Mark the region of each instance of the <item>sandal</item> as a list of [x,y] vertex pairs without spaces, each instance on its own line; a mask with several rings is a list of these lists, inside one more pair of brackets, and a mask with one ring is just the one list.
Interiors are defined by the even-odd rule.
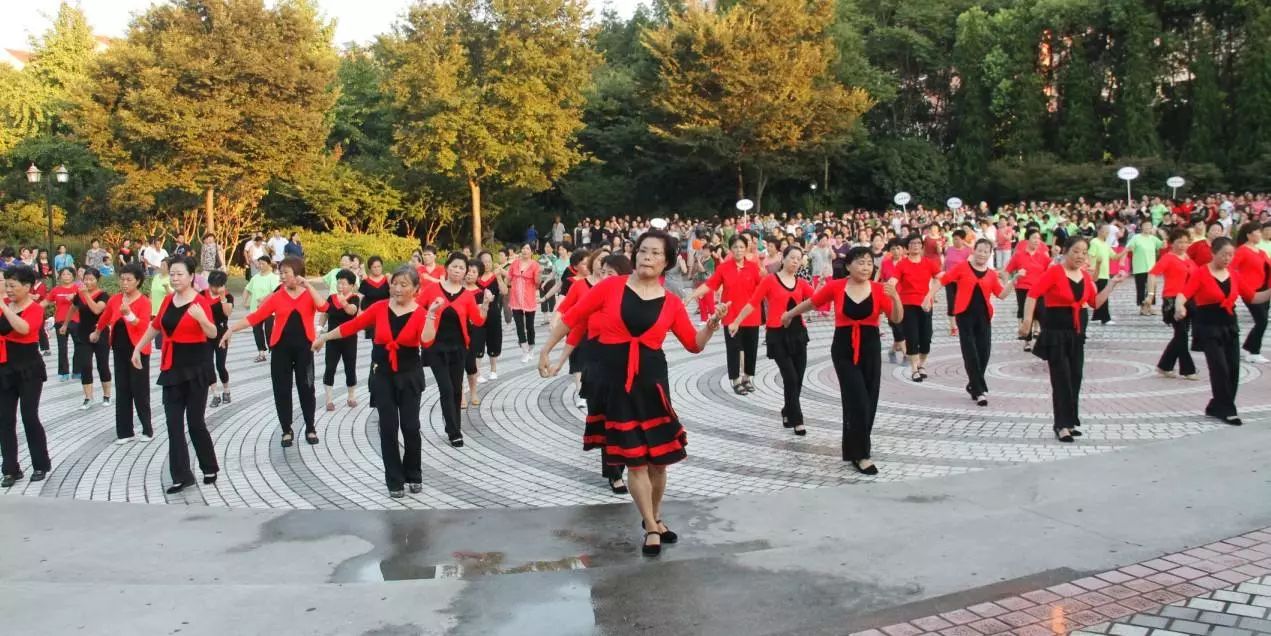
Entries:
[[284,431],[281,440],[281,446],[285,448],[287,447],[291,447],[294,439],[294,435],[292,431]]
[[267,361],[267,355],[264,353],[260,353],[254,360],[255,363],[261,363]]
[[739,382],[732,383],[732,389],[735,394],[744,396],[748,393],[744,387],[743,383]]
[[794,426],[794,434],[798,436],[806,436],[807,432],[806,428],[804,428],[802,424]]
[[305,438],[307,442],[311,445],[315,445],[319,443],[319,437],[315,430],[309,430],[305,432]]
[[622,479],[616,479],[614,480],[610,480],[609,483],[611,489],[614,494],[627,494],[629,491],[625,484],[621,485],[615,485]]
[[911,375],[911,380],[915,382],[923,382],[923,375],[919,371],[915,370]]
[[[678,540],[678,534],[672,531],[668,528],[664,531],[657,531],[664,544],[675,544]],[[665,525],[660,518],[657,522],[660,527]],[[645,525],[642,519],[640,528],[645,529]]]
[[471,400],[470,405],[476,407],[474,406],[478,406],[482,403],[481,402],[479,398],[474,396]]
[[925,370],[925,366],[920,366],[917,371],[921,376],[924,380],[925,379],[929,376],[928,375]]

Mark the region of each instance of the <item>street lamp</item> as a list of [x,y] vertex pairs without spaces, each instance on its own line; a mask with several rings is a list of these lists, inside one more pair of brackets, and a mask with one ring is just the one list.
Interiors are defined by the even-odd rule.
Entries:
[[[45,181],[45,197],[47,225],[47,247],[51,259],[54,253],[53,238],[53,214],[51,202],[53,183],[66,184],[69,179],[69,170],[63,165],[58,165],[53,171],[54,179]],[[43,173],[33,162],[26,172],[28,183],[37,184],[42,180]]]

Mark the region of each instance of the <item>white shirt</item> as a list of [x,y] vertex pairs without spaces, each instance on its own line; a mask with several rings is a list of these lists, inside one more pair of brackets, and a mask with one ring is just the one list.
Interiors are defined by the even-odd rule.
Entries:
[[268,246],[271,251],[271,257],[274,262],[281,262],[285,256],[285,249],[288,243],[288,240],[280,236],[269,239]]
[[165,249],[161,248],[156,249],[151,246],[143,250],[142,257],[148,267],[155,268],[159,268],[164,260],[168,258],[169,254]]

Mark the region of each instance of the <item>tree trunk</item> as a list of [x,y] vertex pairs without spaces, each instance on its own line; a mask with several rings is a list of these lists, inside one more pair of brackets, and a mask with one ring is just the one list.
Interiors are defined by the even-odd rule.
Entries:
[[823,159],[823,181],[822,186],[823,194],[827,197],[827,201],[830,193],[829,184],[829,159],[828,154]]
[[756,193],[755,210],[756,216],[762,212],[762,200],[764,191],[769,178],[761,166],[757,169],[758,173],[756,183],[757,188]]
[[206,191],[205,196],[205,228],[204,233],[215,233],[215,226],[214,197],[214,191],[213,187],[209,186]]
[[469,177],[468,182],[470,188],[471,198],[473,242],[473,253],[480,253],[482,244],[481,235],[482,230],[481,221],[481,188],[479,182],[475,179]]
[[737,175],[737,200],[741,200],[745,198],[745,185],[743,171],[741,162],[736,163]]

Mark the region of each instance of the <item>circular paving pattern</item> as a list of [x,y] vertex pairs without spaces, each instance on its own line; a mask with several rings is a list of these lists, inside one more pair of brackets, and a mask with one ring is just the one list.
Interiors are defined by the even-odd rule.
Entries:
[[[1221,426],[1200,416],[1209,394],[1208,383],[1156,377],[1154,366],[1169,333],[1158,317],[1138,317],[1127,289],[1114,300],[1115,326],[1091,326],[1081,406],[1086,436],[1074,444],[1058,444],[1051,433],[1050,395],[1044,362],[1024,352],[1015,337],[1013,312],[999,311],[988,377],[991,405],[980,408],[970,401],[956,338],[949,336],[942,306],[937,308],[936,334],[925,383],[911,382],[908,367],[884,362],[880,407],[873,438],[874,457],[882,469],[878,476],[864,477],[840,460],[841,408],[836,379],[828,355],[833,326],[825,318],[813,323],[803,404],[810,434],[797,438],[780,425],[781,378],[760,347],[755,394],[737,397],[728,386],[721,335],[701,355],[688,355],[675,344],[668,345],[673,402],[689,433],[689,459],[674,467],[668,497],[684,499],[878,481],[916,479],[1112,451],[1142,443],[1201,433]],[[149,503],[264,508],[347,509],[531,507],[622,502],[628,498],[611,494],[599,473],[599,454],[581,451],[582,412],[575,408],[570,378],[540,379],[531,364],[522,363],[509,327],[498,379],[481,385],[481,406],[463,412],[466,447],[454,450],[446,442],[435,387],[425,392],[423,408],[423,493],[388,499],[384,490],[377,425],[363,386],[358,389],[359,407],[323,412],[320,389],[317,427],[323,443],[282,449],[266,364],[253,364],[251,337],[237,337],[230,355],[233,403],[207,412],[223,473],[216,486],[199,486],[174,496],[165,496],[167,444],[158,389],[151,393],[158,435],[153,442],[114,446],[113,409],[99,405],[82,413],[79,383],[48,382],[41,411],[55,468],[45,482],[21,481],[3,494]],[[1258,366],[1244,364],[1238,401],[1247,422],[1260,422],[1271,408],[1271,392]],[[361,342],[360,361],[369,361],[369,343]],[[21,463],[30,470],[23,441]]]

